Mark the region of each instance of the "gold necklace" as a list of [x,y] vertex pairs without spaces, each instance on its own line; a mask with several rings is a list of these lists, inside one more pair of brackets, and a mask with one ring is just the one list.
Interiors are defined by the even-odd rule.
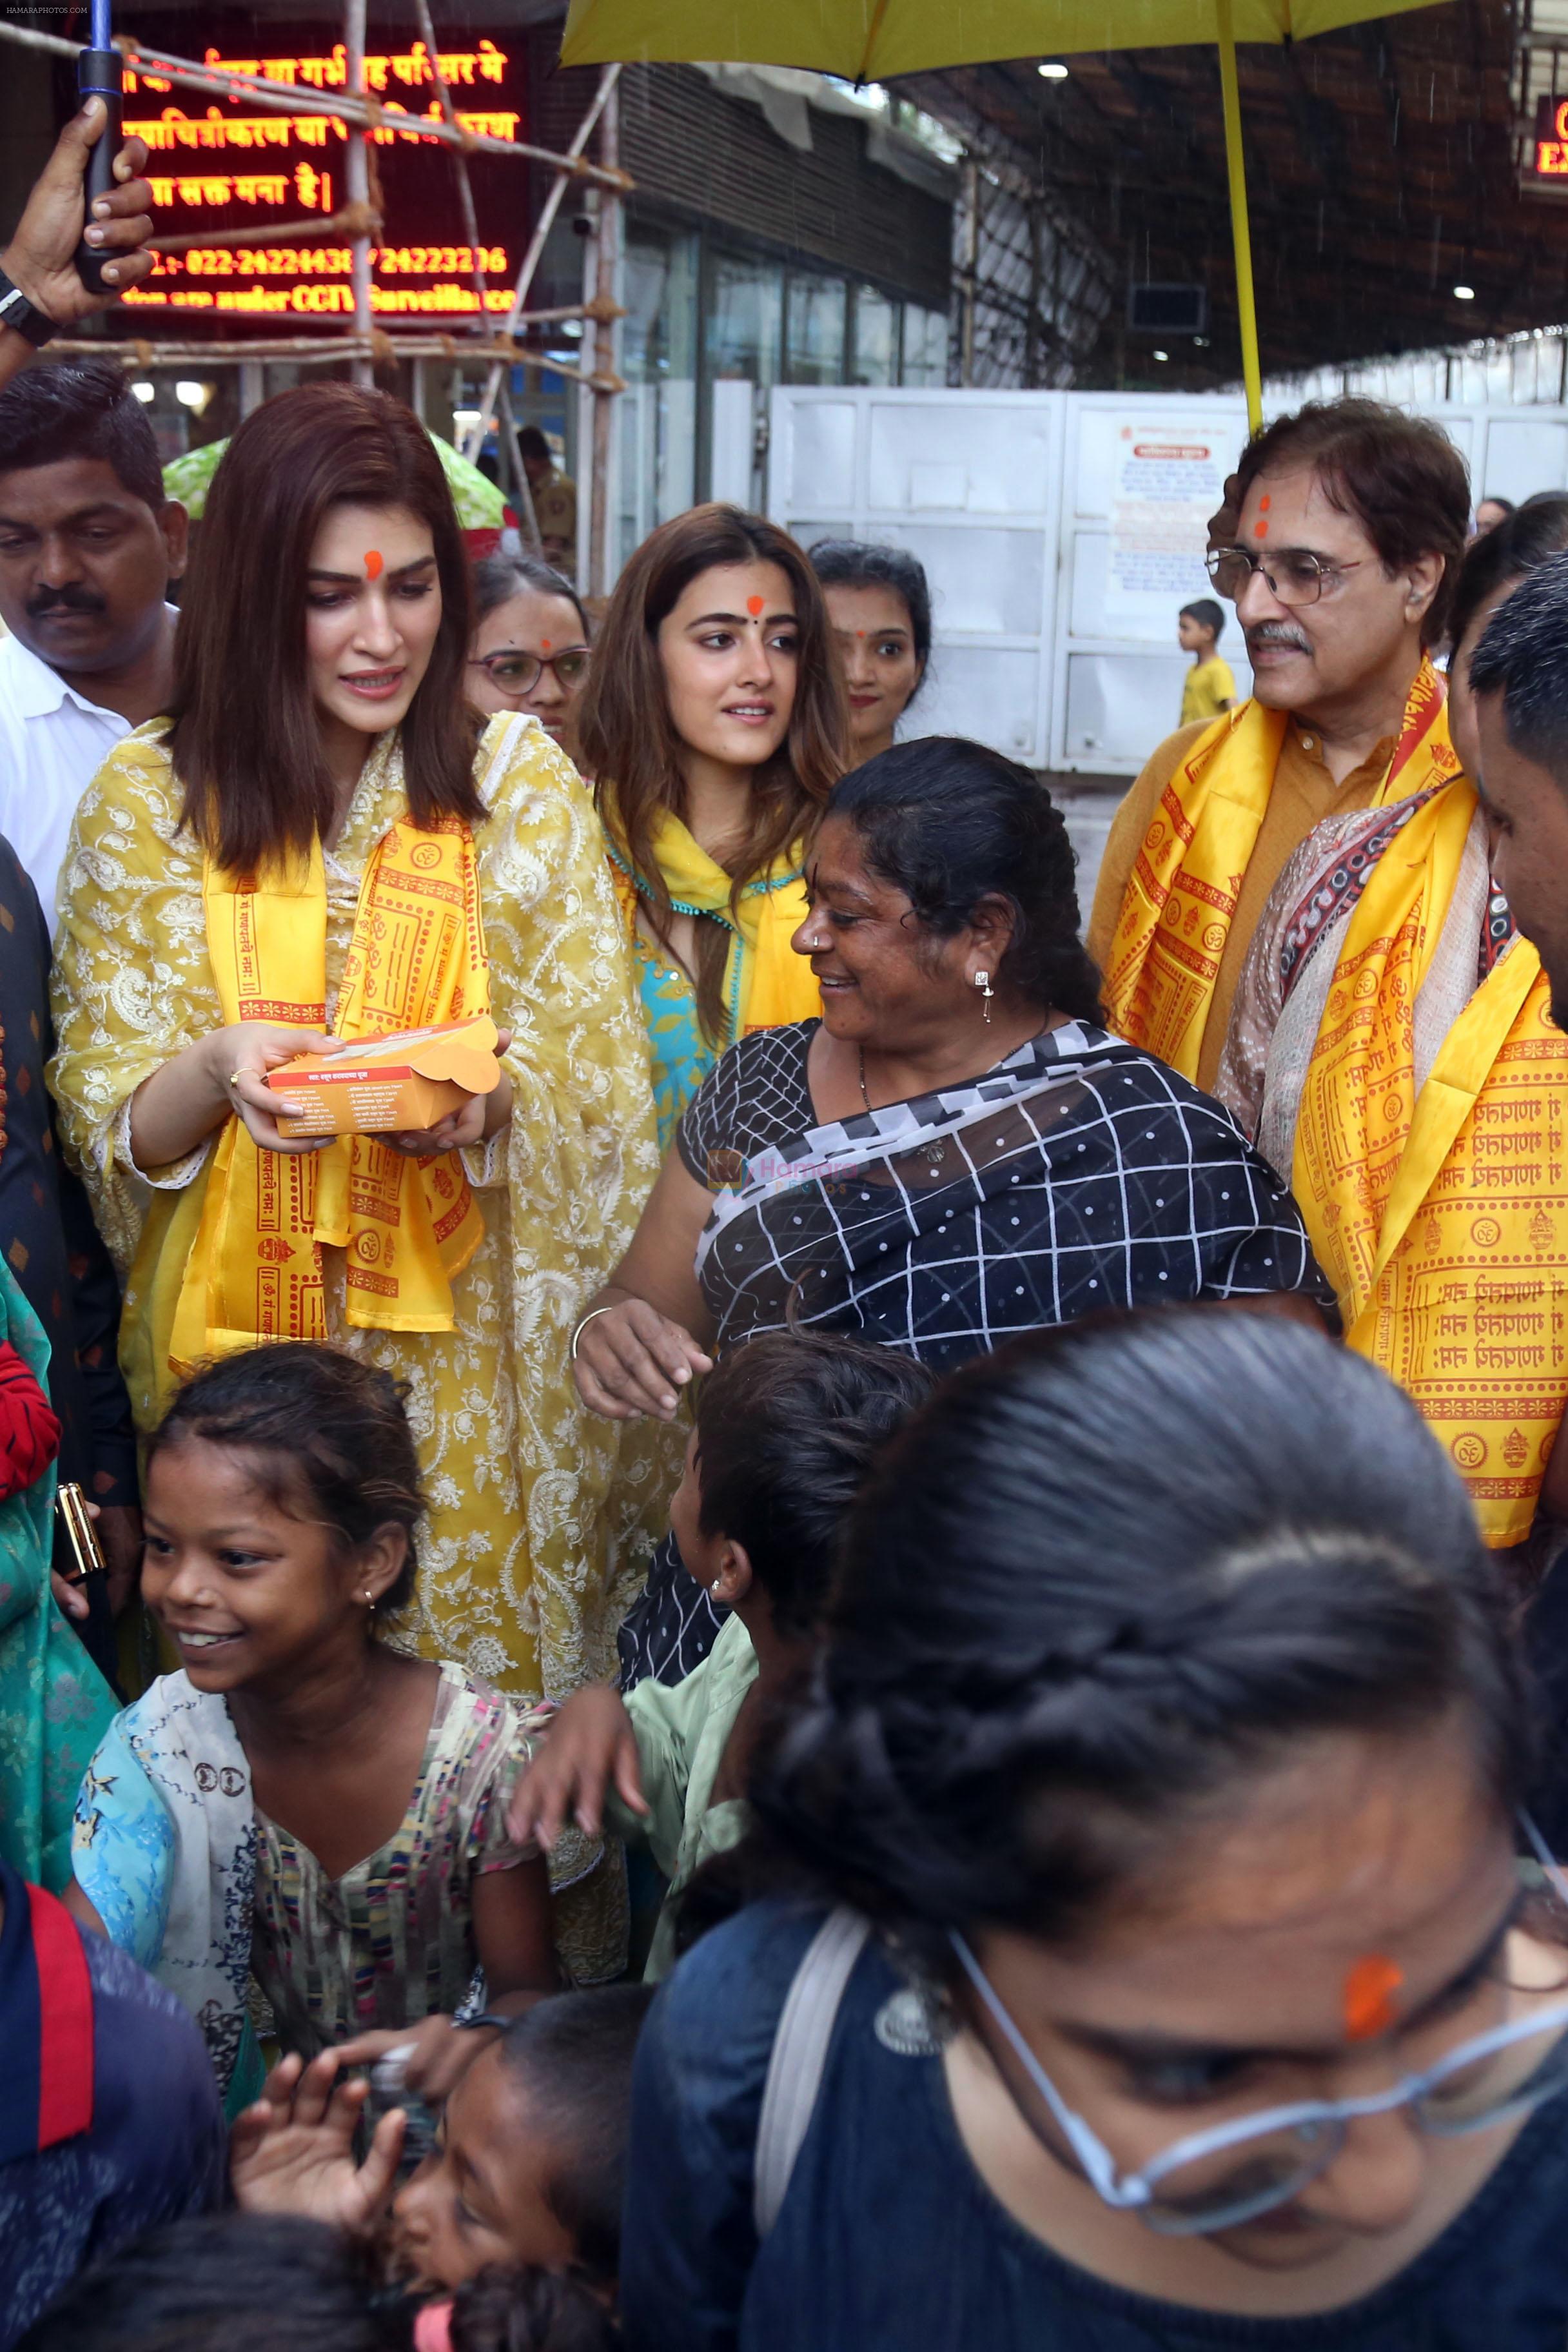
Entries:
[[869,1113],[872,1109],[867,1084],[865,1057],[863,1043],[858,1043],[858,1057],[859,1086],[866,1110]]

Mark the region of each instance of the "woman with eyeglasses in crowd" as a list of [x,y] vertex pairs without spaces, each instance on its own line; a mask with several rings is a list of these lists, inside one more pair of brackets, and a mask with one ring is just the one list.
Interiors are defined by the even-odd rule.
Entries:
[[547,733],[572,757],[575,756],[573,719],[589,667],[591,633],[585,611],[569,581],[538,558],[499,554],[479,560],[472,571],[475,626],[468,661],[468,691],[470,701],[485,714],[521,713],[537,718]]
[[639,2053],[621,2282],[633,2352],[769,2352],[828,2342],[1037,2352],[1560,2352],[1568,2315],[1568,1927],[1557,1866],[1528,1874],[1531,1710],[1465,1487],[1411,1403],[1366,1360],[1287,1322],[1190,1308],[1026,1339],[953,1377],[894,1441],[851,1514],[819,1684],[752,1782],[763,1837],[749,1877],[767,1892],[695,1945],[651,2015]]

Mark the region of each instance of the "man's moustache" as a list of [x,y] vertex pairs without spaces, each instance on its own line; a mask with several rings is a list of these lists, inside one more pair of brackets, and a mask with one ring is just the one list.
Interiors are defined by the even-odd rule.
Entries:
[[101,614],[106,609],[106,600],[94,595],[68,591],[58,594],[36,598],[26,604],[26,611],[30,619],[40,620],[62,612],[83,614]]
[[1300,634],[1276,625],[1261,625],[1245,632],[1245,640],[1249,649],[1259,647],[1283,646],[1310,654],[1310,643]]

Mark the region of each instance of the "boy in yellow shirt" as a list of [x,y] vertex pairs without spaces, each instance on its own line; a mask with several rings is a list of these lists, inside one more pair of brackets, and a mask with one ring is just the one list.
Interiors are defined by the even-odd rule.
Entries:
[[1214,599],[1202,599],[1181,608],[1177,638],[1183,650],[1194,657],[1184,682],[1180,724],[1211,720],[1229,709],[1236,698],[1236,681],[1228,666],[1217,654],[1217,642],[1226,622],[1222,606]]

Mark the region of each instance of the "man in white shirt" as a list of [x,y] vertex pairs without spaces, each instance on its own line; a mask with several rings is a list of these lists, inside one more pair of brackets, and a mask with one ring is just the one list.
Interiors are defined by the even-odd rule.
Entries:
[[166,709],[172,686],[175,612],[166,600],[168,583],[184,571],[186,540],[185,509],[164,497],[156,444],[149,421],[117,366],[96,359],[33,365],[0,390],[0,616],[10,634],[0,644],[0,829],[30,875],[52,927],[57,881],[76,806],[109,750],[130,730]]

